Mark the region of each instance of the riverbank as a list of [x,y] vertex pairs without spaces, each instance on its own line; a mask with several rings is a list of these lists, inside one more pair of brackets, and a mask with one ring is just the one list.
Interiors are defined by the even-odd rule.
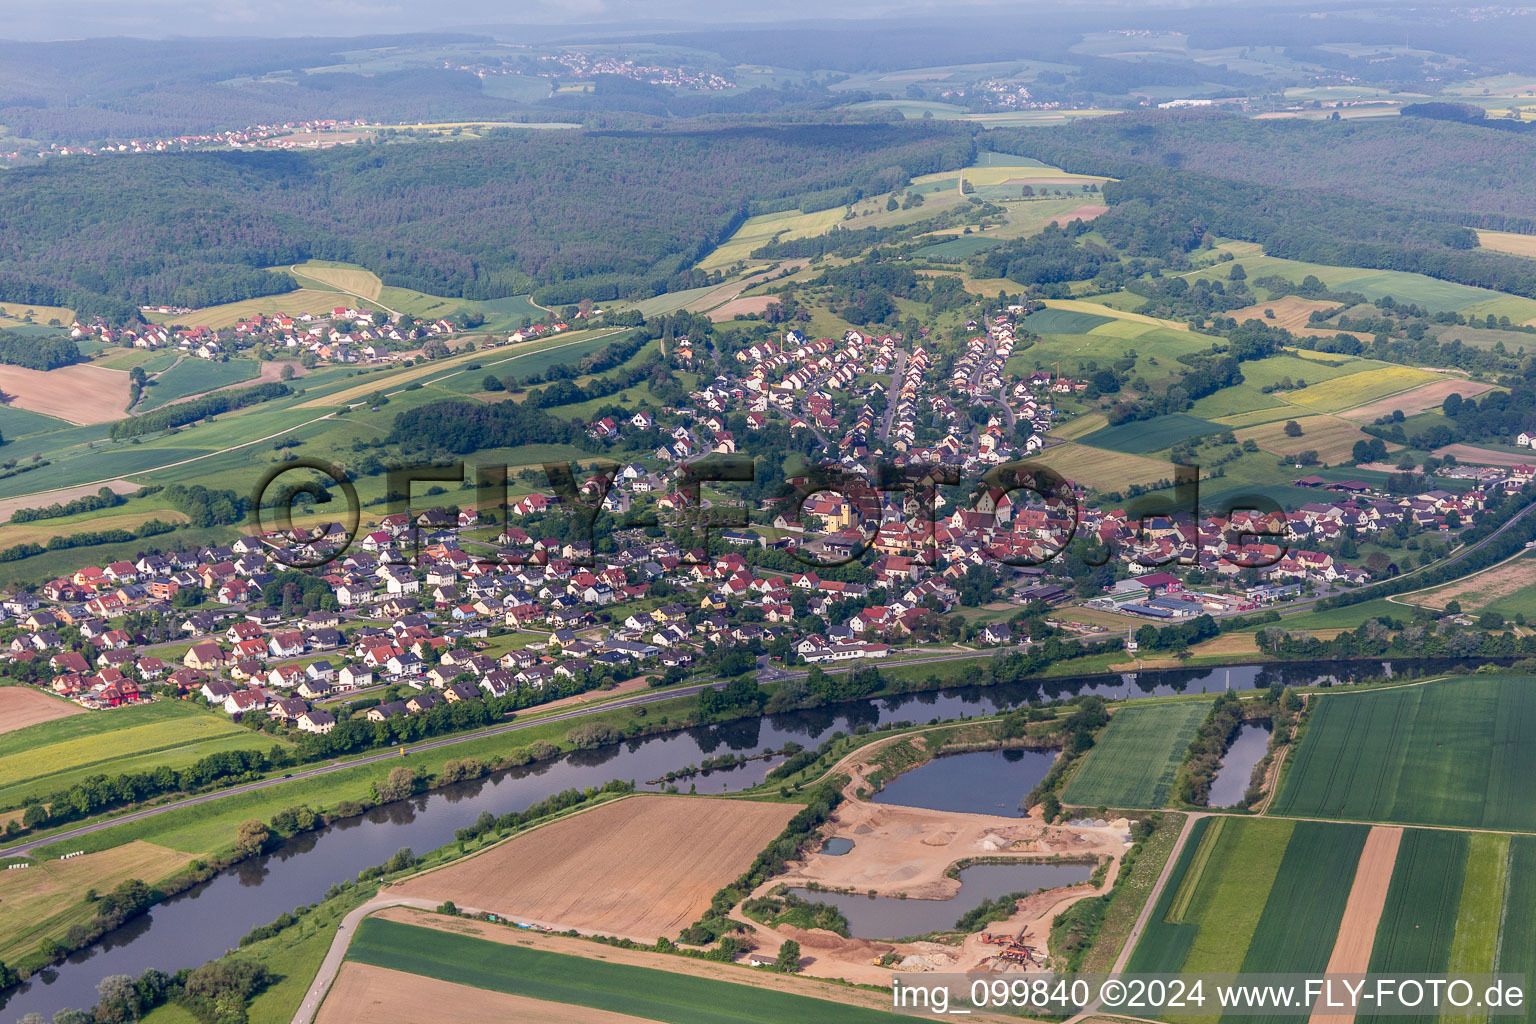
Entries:
[[[848,744],[868,742],[861,734],[906,721],[905,729],[921,729],[913,720],[968,719],[1051,698],[1091,692],[1109,699],[1195,700],[1201,690],[1259,686],[1284,680],[1298,685],[1327,681],[1328,666],[1236,666],[1216,672],[1186,671],[1045,681],[997,682],[982,687],[906,689],[913,684],[887,679],[881,689],[886,695],[780,715],[739,717],[687,728],[687,718],[657,708],[610,709],[607,714],[628,714],[657,729],[650,735],[600,747],[580,748],[556,733],[563,756],[518,767],[501,767],[479,779],[440,786],[442,762],[464,758],[463,745],[418,753],[371,768],[374,773],[396,765],[418,768],[423,787],[408,800],[381,805],[361,817],[333,817],[333,827],[288,838],[267,854],[225,872],[157,908],[153,917],[109,937],[111,947],[92,947],[88,957],[58,967],[54,983],[0,996],[5,1010],[51,1014],[62,1006],[91,1002],[96,981],[108,974],[137,974],[150,965],[171,971],[233,944],[250,928],[272,919],[271,896],[261,883],[275,886],[283,903],[315,901],[334,883],[407,844],[423,850],[442,846],[486,809],[495,814],[527,806],[561,788],[596,786],[615,778],[649,779],[725,750],[747,752],[844,733]],[[752,790],[763,799],[786,799],[826,767],[819,764],[787,781],[764,779],[774,762],[760,761],[699,776],[698,790]],[[289,806],[289,797],[269,802],[258,819],[257,793],[238,797],[241,804],[212,836],[228,844],[241,820],[267,820]],[[293,802],[328,811],[351,798],[371,799],[366,775],[350,792],[320,785]],[[164,814],[168,849],[210,833],[205,823],[178,821]],[[487,765],[497,752],[494,737],[476,741]],[[152,819],[127,825],[134,831],[153,825]],[[569,721],[542,725],[557,730],[577,724]]]

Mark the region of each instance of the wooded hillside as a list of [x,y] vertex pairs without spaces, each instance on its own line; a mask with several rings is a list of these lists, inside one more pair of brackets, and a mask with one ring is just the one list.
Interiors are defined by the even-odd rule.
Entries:
[[565,133],[436,144],[371,146],[302,153],[191,153],[64,162],[9,172],[0,199],[0,233],[11,242],[0,256],[0,298],[84,309],[166,302],[197,307],[292,289],[290,278],[261,269],[317,257],[367,265],[389,284],[482,300],[583,278],[580,291],[542,295],[553,302],[609,298],[662,287],[735,229],[753,202],[791,201],[809,193],[879,191],[900,186],[908,176],[961,167],[974,151],[969,133],[946,126],[873,124],[735,128],[593,134]]

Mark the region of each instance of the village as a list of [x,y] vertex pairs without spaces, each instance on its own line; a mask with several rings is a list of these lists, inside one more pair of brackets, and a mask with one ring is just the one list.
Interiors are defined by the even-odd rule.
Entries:
[[[1135,514],[1097,504],[1083,487],[1048,496],[1005,484],[932,486],[925,505],[915,488],[878,490],[868,476],[878,462],[969,479],[1050,449],[1059,400],[1084,384],[1041,372],[1008,385],[1001,367],[1013,346],[1014,306],[989,315],[943,377],[927,345],[849,331],[842,339],[807,339],[798,329],[739,351],[688,395],[688,404],[595,420],[589,435],[613,445],[635,431],[659,431],[666,439],[648,460],[625,463],[582,480],[578,494],[614,520],[587,539],[571,539],[567,509],[551,490],[523,494],[503,510],[472,506],[390,513],[349,535],[339,523],[81,569],[4,600],[10,669],[90,708],[110,708],[157,696],[196,696],[243,720],[268,719],[297,732],[327,734],[347,714],[375,721],[426,713],[443,703],[510,698],[527,707],[604,686],[678,683],[691,674],[912,658],[931,652],[1031,646],[1047,635],[1103,640],[1144,625],[1232,615],[1369,581],[1374,571],[1339,557],[1342,545],[1395,529],[1446,535],[1475,519],[1493,493],[1521,488],[1536,472],[1529,466],[1480,469],[1471,489],[1390,496],[1364,483],[1307,476],[1294,482],[1318,497],[1289,512]],[[725,486],[704,496],[689,478],[707,456],[753,451],[755,434],[776,429],[813,432],[841,482],[810,490],[807,476],[790,477],[781,495],[740,505],[746,519],[714,530],[711,550],[630,525],[654,514],[669,526],[713,516],[731,505]],[[263,339],[338,359],[368,355],[372,342],[417,340],[367,309],[337,308],[331,318],[255,317],[224,334],[237,346]],[[204,329],[152,327],[115,334],[94,324],[75,328],[136,345],[176,345],[216,353]],[[1059,556],[1074,538],[1089,540],[1114,556],[1103,575],[1073,578]],[[708,356],[679,337],[669,353],[678,363],[703,365]],[[170,638],[147,644],[126,625],[159,622]],[[294,565],[312,565],[313,586],[296,587]],[[981,605],[999,610],[981,620],[954,614]]]
[[354,131],[370,126],[366,119],[319,118],[267,124],[256,124],[210,132],[151,138],[136,138],[96,145],[71,145],[51,143],[44,149],[29,152],[20,150],[0,152],[0,165],[56,157],[91,157],[120,154],[145,154],[179,152],[201,149],[222,149],[261,148],[276,149],[321,148],[358,141]]

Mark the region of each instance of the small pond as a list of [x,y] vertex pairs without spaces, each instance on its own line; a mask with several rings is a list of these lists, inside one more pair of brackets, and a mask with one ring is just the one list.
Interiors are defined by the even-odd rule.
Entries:
[[1222,765],[1212,783],[1207,802],[1209,807],[1230,807],[1239,803],[1247,789],[1255,766],[1263,757],[1267,749],[1271,732],[1271,724],[1266,721],[1244,723],[1223,757]]
[[947,900],[913,899],[819,892],[799,888],[791,891],[803,898],[836,906],[848,920],[853,937],[872,939],[897,939],[953,928],[960,917],[986,900],[1012,893],[1068,886],[1089,880],[1095,868],[1093,863],[1059,864],[1028,864],[991,864],[974,866],[961,871],[961,890],[956,897]]
[[873,802],[958,812],[1022,816],[1021,801],[1048,773],[1057,756],[1057,750],[1010,749],[940,756],[895,778],[872,798]]
[[819,852],[832,856],[840,856],[845,855],[853,849],[854,844],[853,840],[842,837],[827,838]]

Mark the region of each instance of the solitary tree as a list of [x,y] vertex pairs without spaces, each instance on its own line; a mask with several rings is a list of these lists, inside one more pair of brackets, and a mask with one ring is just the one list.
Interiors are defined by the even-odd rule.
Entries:
[[1288,420],[1284,425],[1283,430],[1286,436],[1291,437],[1299,437],[1303,435],[1303,430],[1297,421],[1293,420]]
[[268,825],[256,820],[248,820],[239,826],[235,847],[237,853],[242,857],[250,857],[261,853],[272,836]]
[[798,973],[800,969],[800,958],[801,952],[800,945],[794,940],[786,940],[780,947],[774,966],[775,970],[784,973]]

